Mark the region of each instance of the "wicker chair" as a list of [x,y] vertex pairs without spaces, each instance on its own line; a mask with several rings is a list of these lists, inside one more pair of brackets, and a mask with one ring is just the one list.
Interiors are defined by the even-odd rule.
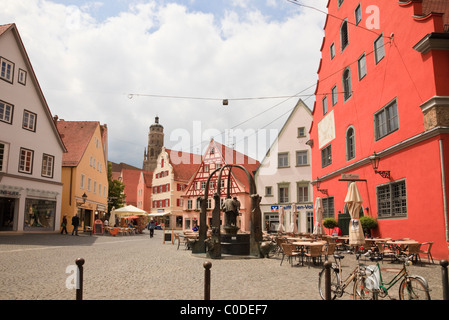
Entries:
[[408,256],[413,256],[412,259],[413,260],[416,262],[419,260],[421,262],[420,258],[419,253],[421,247],[421,243],[417,243],[415,244],[409,244],[406,249],[406,250],[402,252],[404,254]]
[[281,262],[281,266],[285,256],[287,256],[287,260],[289,260],[292,267],[293,265],[293,258],[301,255],[301,252],[297,251],[296,250],[296,246],[292,244],[286,243],[281,243],[282,250],[283,256]]
[[377,245],[378,250],[379,254],[383,257],[382,262],[383,264],[383,259],[388,257],[392,259],[392,260],[396,260],[397,258],[396,252],[387,248],[384,243],[378,242]]
[[429,262],[429,264],[431,260],[433,265],[434,263],[434,261],[431,252],[431,248],[433,244],[433,242],[426,242],[422,243],[422,246],[427,246],[427,249],[425,250],[419,250],[419,254],[426,254]]
[[321,261],[319,262],[323,261],[321,259],[323,252],[322,253],[323,247],[325,245],[318,245],[316,246],[311,246],[309,252],[304,253],[305,256],[309,262],[309,263],[308,267],[310,268],[311,261],[314,259],[316,260],[317,258]]
[[333,255],[336,249],[336,243],[330,243],[326,245],[325,244],[322,250],[325,257],[325,261],[327,261],[329,255]]

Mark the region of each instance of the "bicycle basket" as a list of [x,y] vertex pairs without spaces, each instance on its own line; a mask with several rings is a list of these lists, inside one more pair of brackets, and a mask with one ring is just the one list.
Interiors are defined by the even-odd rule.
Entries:
[[373,265],[371,266],[367,266],[366,269],[367,279],[366,277],[365,284],[366,288],[370,290],[375,290],[379,289],[380,280],[380,276],[379,269],[377,265]]

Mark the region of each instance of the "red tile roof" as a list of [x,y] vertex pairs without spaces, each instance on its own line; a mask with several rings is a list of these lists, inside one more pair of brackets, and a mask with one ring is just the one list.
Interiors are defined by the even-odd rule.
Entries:
[[202,157],[201,155],[184,152],[169,149],[165,148],[166,152],[169,154],[170,164],[172,165],[174,173],[174,180],[188,182],[196,172],[200,165],[202,161]]
[[96,128],[101,124],[96,121],[67,121],[61,120],[56,122],[57,128],[63,141],[65,146],[68,152],[63,154],[63,166],[77,166],[82,158],[89,142],[91,140]]
[[442,13],[444,14],[443,19],[445,25],[449,24],[449,1],[447,0],[424,0],[422,6],[423,4],[423,15],[425,16],[433,12],[434,13]]

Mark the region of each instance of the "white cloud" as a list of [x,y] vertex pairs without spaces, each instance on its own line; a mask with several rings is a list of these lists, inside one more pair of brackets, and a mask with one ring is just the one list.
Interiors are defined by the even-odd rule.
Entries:
[[[235,12],[230,6],[222,16],[188,10],[185,6],[172,3],[161,5],[152,0],[129,6],[128,10],[98,22],[91,13],[96,10],[106,10],[109,3],[93,2],[81,7],[56,4],[46,0],[17,0],[4,3],[0,15],[0,24],[15,22],[18,28],[52,113],[66,120],[97,120],[108,125],[110,160],[117,162],[126,162],[137,166],[141,165],[149,127],[157,114],[165,130],[165,143],[168,148],[177,143],[169,139],[172,131],[182,129],[192,132],[195,121],[200,121],[202,130],[212,132],[224,132],[282,101],[269,99],[230,101],[229,106],[221,106],[221,98],[261,97],[293,95],[315,83],[320,54],[324,16],[312,10],[302,14],[295,11],[281,20],[271,20],[256,8]],[[270,111],[238,127],[244,130],[248,128],[257,129],[265,126],[271,121],[295,106],[297,98],[293,98]],[[206,98],[213,98],[218,100],[162,98],[149,97],[144,94]],[[256,5],[251,1],[236,1],[236,5],[252,8]],[[284,122],[279,122],[266,128],[280,127]],[[305,100],[309,107],[313,108],[312,99]],[[141,94],[130,98],[129,93]],[[313,88],[306,93],[313,93]]]

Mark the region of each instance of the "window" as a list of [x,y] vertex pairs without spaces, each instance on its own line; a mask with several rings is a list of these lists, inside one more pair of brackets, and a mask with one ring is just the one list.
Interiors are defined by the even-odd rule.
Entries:
[[322,165],[323,168],[332,164],[332,150],[331,146],[333,146],[330,144],[322,149],[321,151]]
[[348,24],[346,20],[342,23],[340,30],[341,49],[341,52],[345,51],[344,50],[347,46],[349,42],[348,37]]
[[54,156],[49,155],[47,154],[43,154],[42,165],[42,173],[41,173],[43,177],[47,177],[52,178],[53,176],[54,160]]
[[350,74],[350,68],[347,68],[343,73],[343,80],[342,78],[343,84],[343,91],[344,101],[347,101],[352,95],[351,72]]
[[265,189],[265,196],[273,196],[272,191],[272,187],[270,186],[266,186]]
[[35,132],[36,120],[36,114],[26,110],[24,110],[23,121],[23,128],[27,130],[29,130]]
[[13,83],[14,65],[12,62],[2,57],[1,59],[0,57],[0,78],[8,82]]
[[365,77],[366,73],[367,75],[366,62],[366,58],[364,53],[358,60],[358,70],[359,80],[360,80]]
[[384,57],[385,56],[384,41],[383,35],[381,35],[375,40],[374,44],[375,58],[375,63],[378,64]]
[[7,103],[3,101],[0,101],[0,121],[5,122],[11,124],[12,122],[13,109],[13,105]]
[[19,172],[31,174],[32,173],[33,159],[34,151],[27,149],[21,148],[20,151],[19,168]]
[[0,172],[6,172],[8,155],[8,144],[2,143],[0,141]]
[[346,134],[346,160],[348,161],[355,158],[355,136],[354,129],[352,126],[348,128]]
[[309,165],[308,160],[308,154],[307,150],[303,151],[297,151],[296,154],[296,166],[305,166]]
[[286,184],[281,184],[283,185],[279,185],[279,203],[289,203],[289,186]]
[[407,201],[406,186],[406,182],[404,179],[403,181],[395,182],[380,186],[377,187],[377,203],[378,219],[385,218],[407,217]]
[[330,51],[331,61],[335,56],[335,45],[333,42],[330,47]]
[[188,200],[187,203],[187,208],[188,210],[192,210],[193,208],[192,200]]
[[325,96],[322,101],[323,115],[325,115],[326,114],[328,110],[327,109],[327,96]]
[[338,5],[340,8],[341,4],[345,1],[343,0],[338,0]]
[[358,25],[362,19],[362,15],[361,8],[360,4],[356,7],[355,12],[355,19],[356,25]]
[[334,197],[328,197],[322,199],[324,211],[323,214],[323,219],[328,218],[334,218],[335,214],[334,209]]
[[204,172],[207,172],[205,173],[209,172],[209,165],[204,165]]
[[332,89],[332,103],[333,107],[338,101],[337,96],[337,86],[334,86]]
[[376,141],[391,133],[398,129],[399,129],[399,124],[397,104],[395,100],[375,114],[375,127]]
[[305,131],[305,127],[299,127],[297,131],[298,131],[298,137],[304,137],[306,136]]
[[308,185],[298,183],[297,188],[297,201],[298,203],[309,202],[309,190]]
[[80,188],[83,189],[85,188],[85,175],[83,174],[81,174]]
[[23,85],[26,85],[26,81],[27,75],[26,71],[25,71],[21,69],[19,69],[18,80],[19,83]]
[[278,167],[281,168],[285,167],[289,167],[288,154],[289,153],[279,153],[278,156]]

